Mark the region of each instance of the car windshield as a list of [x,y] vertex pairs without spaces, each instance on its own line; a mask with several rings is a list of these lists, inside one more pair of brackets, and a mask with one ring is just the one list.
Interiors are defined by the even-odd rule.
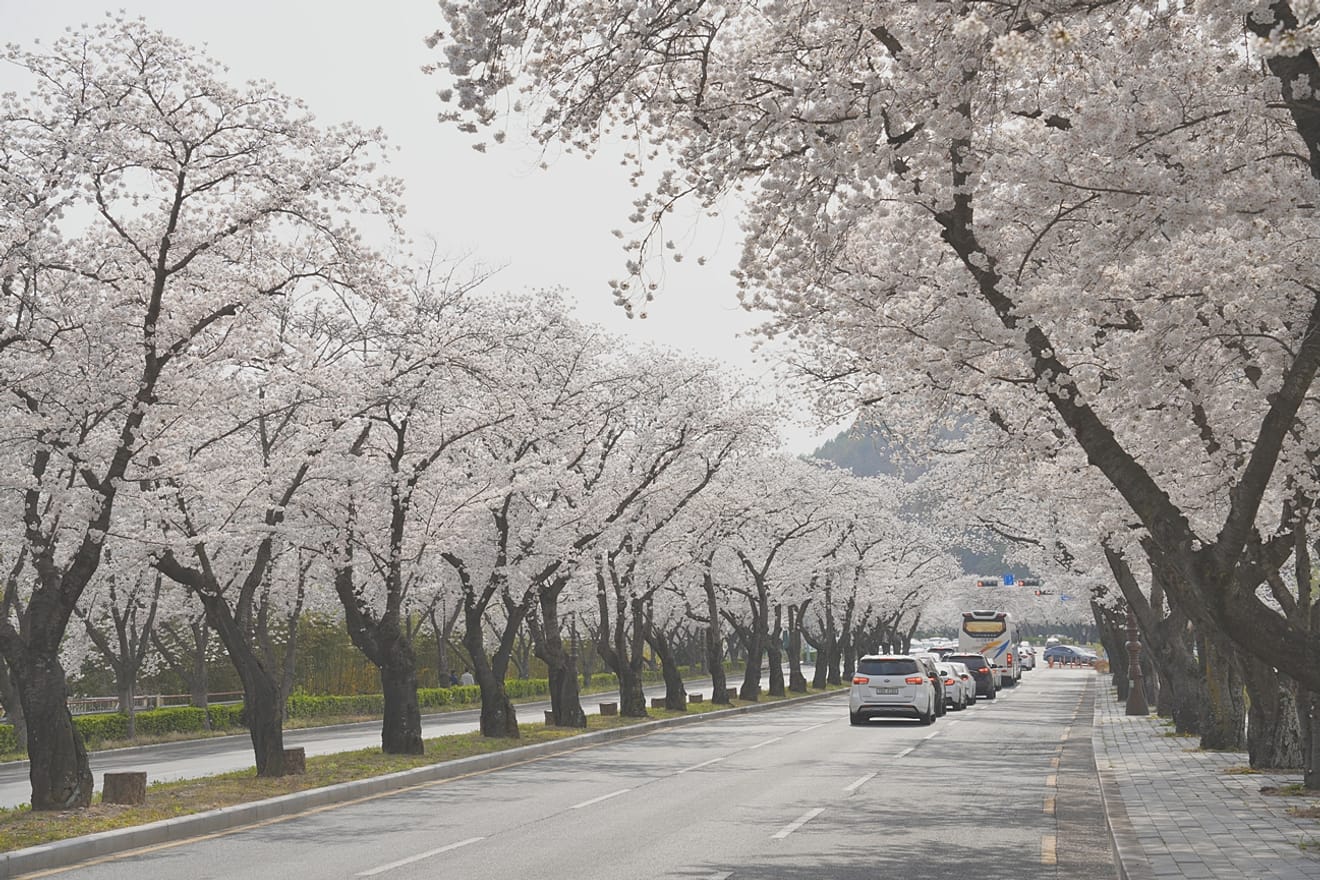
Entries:
[[870,675],[905,675],[918,672],[918,664],[915,659],[905,658],[864,658],[859,661],[858,668],[859,673]]
[[988,665],[984,658],[978,655],[952,655],[949,659],[958,661],[964,664],[970,669],[974,670]]

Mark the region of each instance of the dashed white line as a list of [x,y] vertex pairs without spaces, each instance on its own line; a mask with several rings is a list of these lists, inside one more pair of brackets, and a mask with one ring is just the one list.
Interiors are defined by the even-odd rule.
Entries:
[[930,733],[923,737],[922,736],[923,741],[931,739],[936,736],[939,735],[940,731],[935,731]]
[[572,806],[571,809],[580,809],[629,792],[632,789],[622,789],[617,791],[588,800]]
[[417,862],[485,839],[484,837],[474,837],[428,851],[365,871],[358,873],[357,877],[371,877],[393,869]]
[[748,750],[753,750],[779,741],[783,739],[783,736],[779,736],[758,743],[748,747]]
[[772,835],[772,839],[784,839],[823,812],[825,808],[817,808],[805,813],[796,820],[779,831]]
[[908,747],[895,755],[896,758],[900,758],[904,757],[914,751],[915,747]]
[[843,790],[849,792],[855,791],[867,782],[874,778],[878,773],[872,772],[858,779],[844,788]]
[[707,876],[702,880],[728,880],[728,878],[732,876],[732,872],[724,872],[720,873],[715,873]]
[[702,768],[724,760],[724,757],[717,757],[677,771],[676,774],[681,774]]
[[800,729],[799,732],[807,732],[821,727],[830,722],[822,722],[820,723],[803,728]]

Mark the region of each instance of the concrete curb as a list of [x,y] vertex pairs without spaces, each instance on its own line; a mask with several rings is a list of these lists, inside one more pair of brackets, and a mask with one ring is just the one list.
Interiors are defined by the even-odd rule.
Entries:
[[1100,794],[1111,845],[1120,880],[1155,880],[1155,876],[1130,820],[1104,744],[1102,727],[1107,726],[1102,701],[1113,698],[1104,683],[1097,685],[1097,696],[1094,704],[1092,746],[1099,783]]
[[377,777],[349,782],[153,823],[89,835],[0,854],[0,880],[25,873],[67,867],[86,861],[145,847],[160,845],[290,816],[318,807],[375,797],[431,782],[497,769],[610,742],[644,736],[670,728],[845,695],[847,690],[836,690],[770,703],[756,703],[717,711],[647,722],[622,728],[592,732],[554,741],[441,763]]

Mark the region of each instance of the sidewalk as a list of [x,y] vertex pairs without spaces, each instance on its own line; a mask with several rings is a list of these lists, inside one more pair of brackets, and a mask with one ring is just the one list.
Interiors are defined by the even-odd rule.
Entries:
[[1289,807],[1310,807],[1320,802],[1310,797],[1263,795],[1259,789],[1300,783],[1302,774],[1226,773],[1227,768],[1247,768],[1247,752],[1199,752],[1196,738],[1164,736],[1171,729],[1155,716],[1127,718],[1106,677],[1097,677],[1093,746],[1122,876],[1128,880],[1267,880],[1296,880],[1320,877],[1320,820],[1288,815]]

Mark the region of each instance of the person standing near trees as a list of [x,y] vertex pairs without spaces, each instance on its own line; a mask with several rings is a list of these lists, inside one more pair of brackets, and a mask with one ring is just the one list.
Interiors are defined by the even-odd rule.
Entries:
[[470,670],[465,669],[460,680],[461,684],[465,686],[471,686],[475,684],[475,680]]

